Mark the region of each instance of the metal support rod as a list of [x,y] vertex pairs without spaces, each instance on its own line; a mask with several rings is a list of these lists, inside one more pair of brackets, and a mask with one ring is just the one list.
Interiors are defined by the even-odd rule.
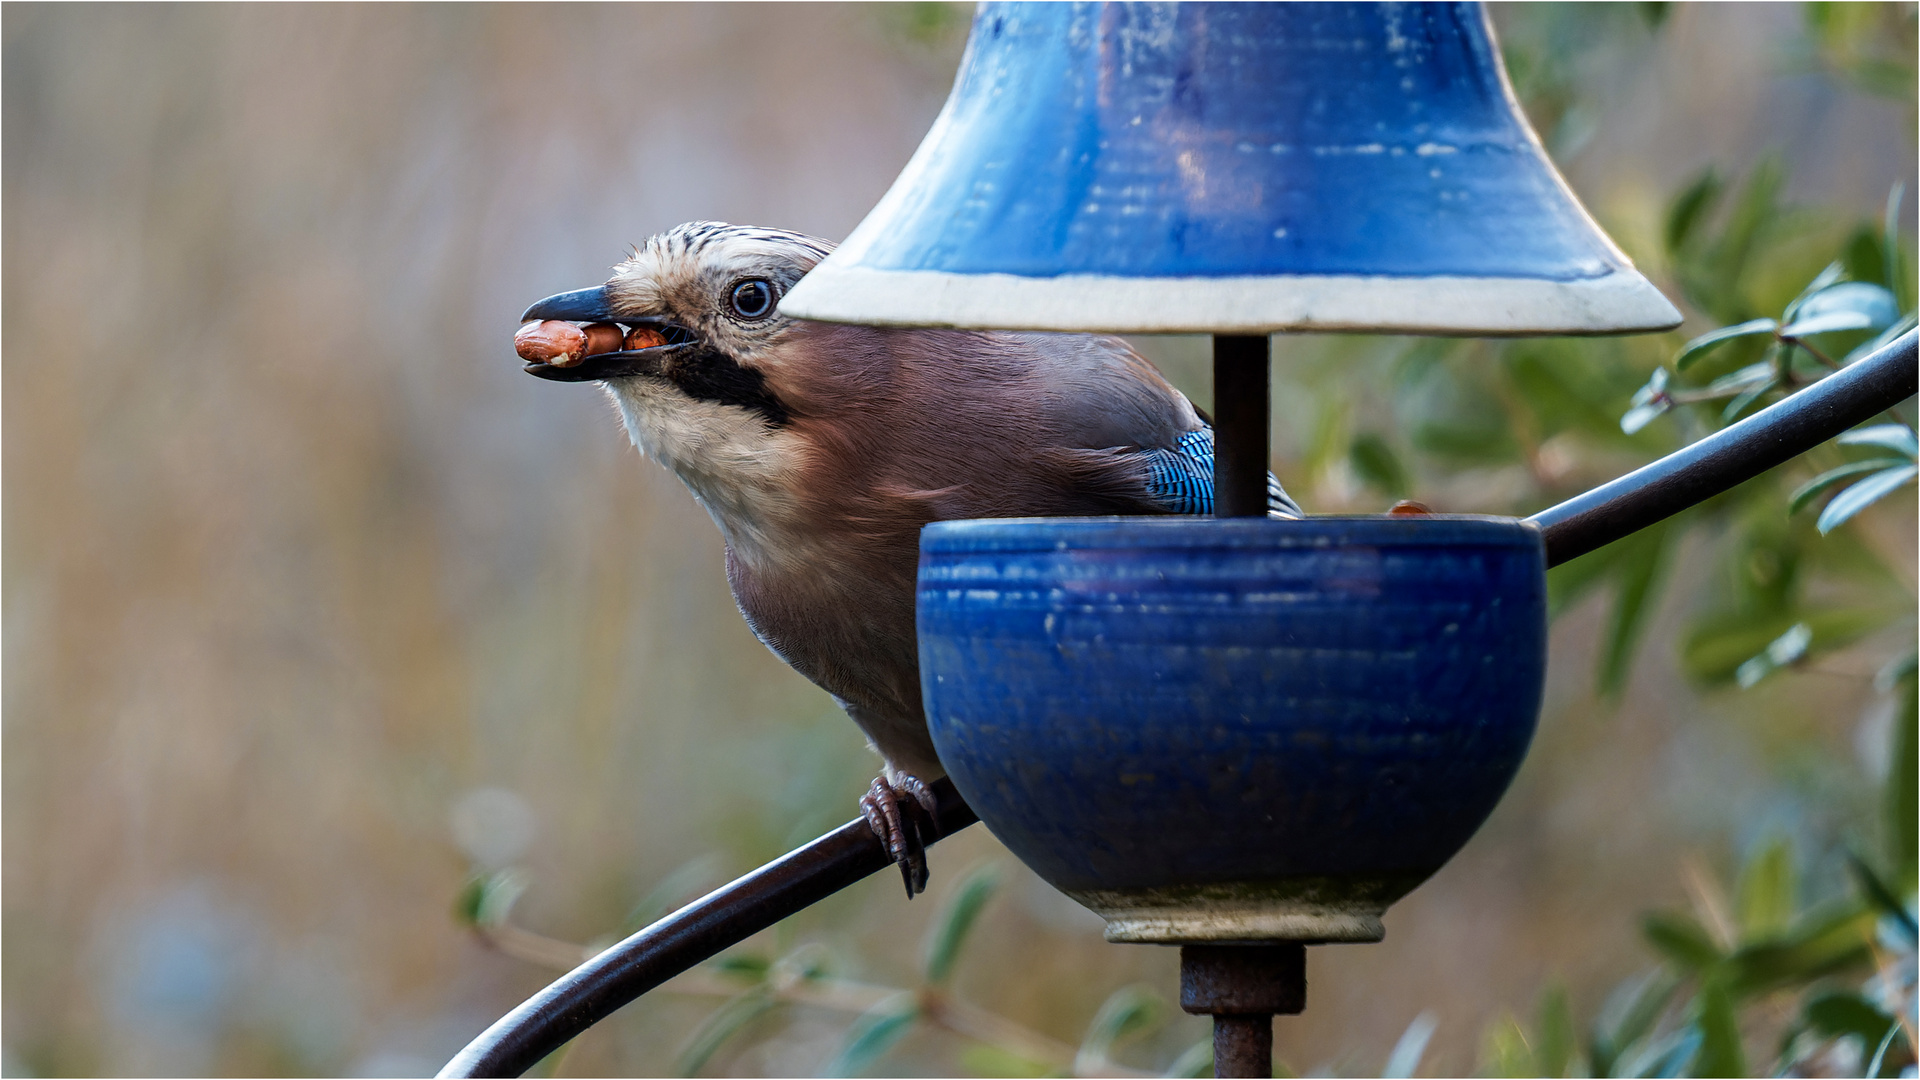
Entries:
[[1916,393],[1916,331],[1909,331],[1887,346],[1762,411],[1625,476],[1528,518],[1543,529],[1548,566],[1555,566],[1592,551],[1733,488],[1870,419]]
[[[563,977],[498,1021],[446,1065],[440,1076],[516,1076],[581,1032],[639,995],[808,905],[892,864],[864,820],[855,820],[647,927]],[[1549,565],[1558,565],[1730,489],[1909,398],[1916,393],[1916,334],[1911,332],[1868,357],[1735,425],[1622,478],[1531,517],[1544,531]],[[1233,461],[1253,461],[1261,481],[1260,512],[1264,514],[1266,364],[1218,362],[1239,347],[1265,358],[1265,338],[1216,337],[1216,420],[1234,403],[1258,402],[1259,418],[1248,427],[1239,417],[1216,432],[1216,484],[1219,480],[1229,432],[1258,431],[1259,446]],[[978,820],[948,781],[933,785],[940,802],[939,826],[943,837]],[[1251,369],[1259,372],[1258,391],[1249,389],[1238,379]],[[1249,1045],[1230,1030],[1228,1048]],[[1228,1010],[1218,1015],[1243,1016],[1249,1012]]]
[[1218,1078],[1259,1078],[1269,1080],[1273,1075],[1273,1014],[1219,1014],[1214,1016],[1213,1038],[1214,1076]]
[[1213,1016],[1214,1076],[1272,1078],[1273,1015],[1301,1013],[1305,1008],[1305,943],[1280,942],[1254,945],[1189,945],[1181,948],[1181,1008],[1191,1014]]
[[[863,819],[857,819],[661,919],[586,962],[501,1018],[459,1053],[438,1074],[443,1077],[515,1077],[599,1021],[641,995],[742,940],[892,864],[881,841]],[[930,844],[978,821],[976,816],[945,777],[931,785],[937,801],[936,822],[940,835],[925,841]]]
[[1266,336],[1214,335],[1213,342],[1215,456],[1214,461],[1215,517],[1264,517],[1267,512],[1266,479],[1269,467],[1270,393],[1270,339]]

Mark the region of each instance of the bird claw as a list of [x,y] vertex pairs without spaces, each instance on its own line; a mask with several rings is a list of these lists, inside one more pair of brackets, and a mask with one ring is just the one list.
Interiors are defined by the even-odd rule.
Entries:
[[929,874],[924,843],[938,837],[936,801],[930,789],[916,777],[904,774],[891,782],[885,777],[877,778],[859,802],[866,821],[900,869],[909,899],[926,888]]

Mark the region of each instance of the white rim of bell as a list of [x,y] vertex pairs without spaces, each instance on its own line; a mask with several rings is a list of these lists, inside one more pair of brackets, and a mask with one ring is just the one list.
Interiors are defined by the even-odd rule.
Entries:
[[1072,274],[1047,277],[835,266],[831,257],[796,284],[779,308],[793,318],[883,326],[1128,333],[1364,332],[1483,336],[1555,334],[1584,335],[1662,331],[1679,325],[1682,315],[1652,284],[1631,268],[1577,280],[1451,276],[1407,277],[1327,275],[1160,277]]

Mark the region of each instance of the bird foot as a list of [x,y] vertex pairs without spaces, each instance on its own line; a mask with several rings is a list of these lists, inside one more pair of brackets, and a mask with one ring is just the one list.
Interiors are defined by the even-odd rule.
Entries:
[[930,789],[916,777],[902,773],[897,779],[877,778],[859,802],[866,821],[900,869],[909,899],[926,888],[929,874],[925,853],[925,843],[937,837],[936,799]]

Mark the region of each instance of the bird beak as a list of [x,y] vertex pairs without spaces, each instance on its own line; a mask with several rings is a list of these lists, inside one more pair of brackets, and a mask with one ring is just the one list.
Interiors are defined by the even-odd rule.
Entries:
[[528,361],[523,368],[528,374],[555,381],[595,381],[624,376],[662,374],[670,356],[699,341],[692,331],[663,318],[618,315],[612,309],[606,291],[603,286],[556,294],[533,304],[521,316],[522,322],[537,320],[622,324],[629,330],[643,326],[657,330],[665,340],[663,344],[642,349],[616,351],[591,354],[575,365],[567,367]]
[[528,307],[521,317],[522,322],[537,320],[556,320],[578,322],[612,322],[619,321],[611,311],[605,286],[555,294]]

